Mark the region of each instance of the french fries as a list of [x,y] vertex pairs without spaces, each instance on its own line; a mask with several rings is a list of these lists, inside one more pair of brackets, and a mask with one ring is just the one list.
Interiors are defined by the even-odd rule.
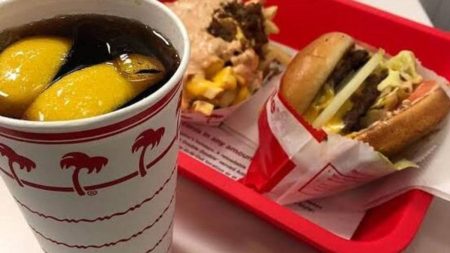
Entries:
[[[241,49],[234,54],[224,57],[219,55],[207,66],[202,66],[202,70],[198,73],[192,73],[188,78],[184,90],[182,105],[184,111],[196,112],[208,116],[212,115],[215,109],[224,108],[242,103],[250,97],[261,85],[259,83],[262,79],[263,74],[270,64],[275,61],[281,64],[287,64],[290,58],[278,48],[267,43],[264,47],[264,57],[260,57],[253,50],[250,54],[248,48]],[[262,13],[264,20],[264,32],[268,35],[280,32],[279,28],[273,21],[279,8],[275,6],[271,6],[262,9]],[[238,41],[243,44],[249,43],[251,38],[246,38],[244,33],[234,19],[229,19],[236,27],[236,32],[234,41]],[[252,4],[251,0],[245,4]],[[238,60],[232,60],[239,56]]]
[[193,102],[193,110],[197,112],[201,113],[205,115],[211,115],[214,109],[214,105],[210,103],[204,101],[198,100],[197,100]]
[[192,106],[193,110],[208,116],[212,114],[214,108],[218,107],[222,108],[230,106],[246,100],[251,94],[248,88],[244,86],[241,88],[239,82],[243,79],[239,77],[234,73],[232,68],[228,66],[221,69],[216,73],[212,77],[210,80],[201,75],[196,75],[186,84],[185,91],[193,101]]

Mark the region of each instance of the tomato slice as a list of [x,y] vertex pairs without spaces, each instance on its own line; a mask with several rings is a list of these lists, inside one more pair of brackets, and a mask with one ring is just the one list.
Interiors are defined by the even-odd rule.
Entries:
[[423,81],[414,91],[410,96],[409,99],[412,102],[418,99],[434,88],[436,84],[436,81],[432,80],[425,80],[427,81]]

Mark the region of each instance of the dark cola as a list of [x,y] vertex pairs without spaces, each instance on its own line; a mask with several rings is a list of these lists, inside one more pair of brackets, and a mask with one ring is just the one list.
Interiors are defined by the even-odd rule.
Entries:
[[[70,51],[66,54],[64,62],[59,66],[56,73],[51,78],[47,89],[64,77],[79,70],[107,62],[114,63],[119,62],[118,67],[133,59],[139,60],[147,57],[161,63],[164,70],[164,75],[148,88],[132,99],[121,105],[118,109],[134,103],[158,90],[175,72],[180,62],[179,56],[171,43],[155,30],[139,22],[114,16],[98,15],[88,14],[90,15],[78,15],[62,16],[36,22],[4,31],[0,33],[0,53],[17,44],[30,38],[53,36],[70,40],[71,46]],[[137,77],[159,74],[160,70],[143,68],[136,71],[133,75],[125,76],[132,81]],[[23,108],[19,108],[16,114],[0,111],[3,116],[16,117],[21,117]],[[7,96],[0,97],[0,107],[5,108],[9,106],[6,100]],[[12,72],[6,69],[5,73]],[[124,71],[125,75],[131,74]],[[2,87],[0,83],[0,93]],[[120,59],[124,60],[120,63]]]

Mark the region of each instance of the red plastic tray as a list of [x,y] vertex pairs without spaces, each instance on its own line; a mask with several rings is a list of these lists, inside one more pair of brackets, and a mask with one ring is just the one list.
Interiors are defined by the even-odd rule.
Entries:
[[[422,221],[432,200],[432,196],[421,191],[413,190],[389,202],[368,211],[352,240],[345,240],[318,226],[239,183],[230,179],[202,163],[181,152],[179,159],[180,174],[197,181],[240,205],[300,239],[324,251],[335,252],[398,252],[404,249],[412,240]],[[360,40],[385,49],[392,54],[403,49],[413,50],[425,66],[434,70],[450,80],[450,36],[445,33],[352,1],[336,0],[269,0],[268,5],[279,5],[279,12],[276,22],[281,27],[281,33],[272,39],[295,48],[301,48],[318,36],[326,32],[335,31],[345,32]]]

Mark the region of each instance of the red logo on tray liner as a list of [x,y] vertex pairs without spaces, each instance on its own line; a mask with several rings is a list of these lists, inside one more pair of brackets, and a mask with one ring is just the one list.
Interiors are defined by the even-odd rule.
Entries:
[[0,136],[14,140],[28,143],[51,144],[61,144],[80,143],[102,139],[124,132],[145,122],[152,118],[164,109],[170,103],[182,86],[180,82],[164,97],[147,109],[120,122],[95,129],[75,132],[59,133],[38,133],[26,132],[0,127]]
[[153,199],[159,195],[166,187],[169,183],[174,177],[177,167],[175,166],[172,170],[170,175],[164,182],[158,190],[156,191],[149,197],[140,202],[140,203],[133,206],[124,211],[118,212],[100,217],[93,218],[89,219],[83,218],[79,218],[75,219],[71,218],[60,218],[50,215],[41,213],[41,212],[34,210],[20,201],[15,197],[14,198],[17,203],[31,213],[41,217],[41,218],[53,220],[57,222],[66,223],[92,223],[110,220],[115,217],[122,216],[126,215],[134,211],[139,209],[145,205],[153,201]]
[[152,129],[149,129],[140,134],[136,139],[135,142],[132,147],[132,152],[135,153],[142,149],[139,160],[139,173],[141,177],[145,177],[147,173],[146,168],[144,164],[145,155],[148,148],[149,147],[151,146],[151,150],[152,149],[157,146],[158,146],[165,132],[165,128],[160,128],[156,130],[156,131]]
[[20,169],[24,169],[28,172],[30,172],[34,169],[36,168],[36,164],[31,160],[25,157],[18,154],[12,149],[6,145],[1,143],[0,144],[0,155],[4,156],[6,157],[8,161],[8,165],[12,176],[15,181],[22,187],[24,186],[23,184],[17,175],[14,168],[14,164],[18,165]]
[[[175,195],[172,195],[171,200],[161,213],[153,222],[134,234],[126,238],[121,239],[111,242],[104,243],[100,244],[80,245],[71,244],[53,239],[45,235],[33,227],[31,225],[30,227],[34,232],[42,238],[54,244],[60,245],[69,248],[74,248],[82,250],[93,249],[97,249],[113,247],[119,244],[123,243],[128,242],[139,237],[147,231],[154,227],[167,213],[170,208],[173,204],[175,199]],[[173,220],[173,216],[171,219],[172,221],[169,226],[167,230],[170,231]],[[165,235],[163,233],[162,239]]]
[[[77,180],[72,180],[74,181],[74,185],[70,187],[60,186],[54,186],[42,185],[37,183],[31,182],[24,180],[19,180],[22,184],[36,189],[48,191],[59,192],[75,192],[79,194],[85,193],[85,191],[96,191],[100,189],[108,188],[125,182],[139,176],[140,167],[129,174],[117,179],[111,181],[98,184],[94,185],[86,186],[76,189],[76,184]],[[163,158],[169,152],[176,142],[178,138],[178,134],[176,134],[164,151],[145,166],[146,169],[150,169]],[[63,157],[60,163],[61,167],[71,167],[65,165],[70,165],[75,167],[75,171],[79,166],[84,166],[82,163],[76,162],[77,158],[70,156],[65,155],[68,157]],[[100,172],[104,165],[100,167],[97,166],[105,161],[102,159],[94,159],[85,165],[88,167],[82,167],[92,173],[93,171]],[[15,179],[14,175],[0,167],[0,171],[1,171],[7,176],[13,179]],[[31,166],[28,163],[23,165]],[[72,176],[75,177],[75,172]],[[21,161],[25,161],[23,158]],[[34,168],[34,167],[28,167],[30,168]],[[23,167],[24,168],[29,168],[27,167]],[[90,168],[94,168],[93,170]]]
[[60,165],[62,169],[68,169],[73,167],[74,171],[72,175],[72,181],[75,189],[78,195],[82,196],[86,195],[85,191],[81,185],[80,186],[79,175],[82,170],[87,170],[87,174],[92,174],[93,172],[100,173],[102,169],[107,165],[108,159],[104,157],[91,157],[84,153],[78,152],[72,152],[74,153],[69,153],[63,156],[62,160],[60,161]]

